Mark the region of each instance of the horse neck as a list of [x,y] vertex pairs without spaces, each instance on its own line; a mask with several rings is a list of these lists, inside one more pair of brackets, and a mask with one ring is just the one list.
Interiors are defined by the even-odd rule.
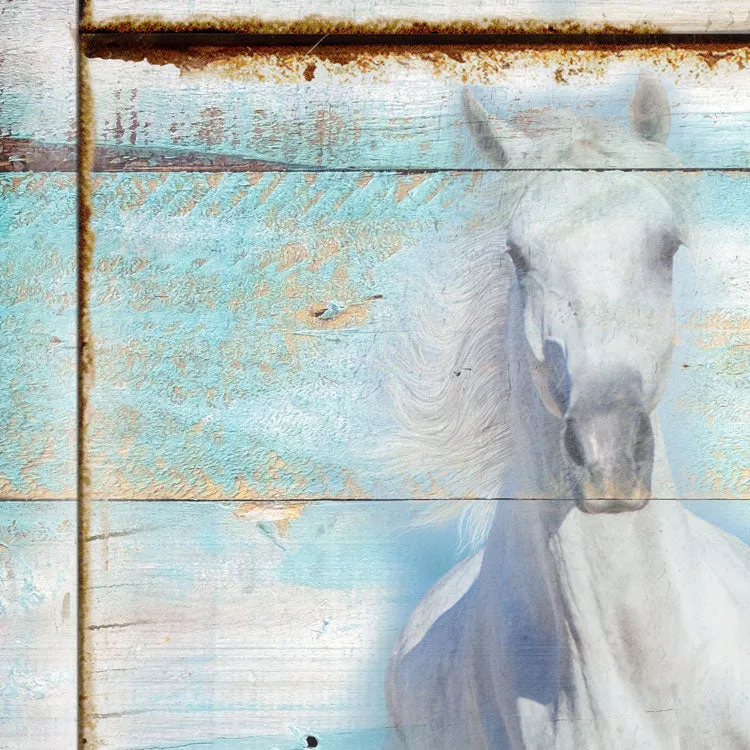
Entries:
[[[557,654],[554,670],[568,672],[569,680],[580,662],[591,660],[621,673],[623,681],[632,684],[641,679],[639,670],[653,657],[655,669],[663,653],[652,652],[655,643],[678,642],[688,630],[694,607],[685,605],[692,587],[690,577],[694,572],[694,547],[686,513],[677,500],[652,500],[644,509],[630,513],[588,515],[578,510],[570,500],[514,500],[500,501],[488,539],[477,584],[480,603],[476,621],[479,628],[491,628],[491,636],[509,644],[533,636],[544,653]],[[655,642],[654,632],[662,634]]]
[[513,438],[513,458],[510,464],[511,468],[503,494],[507,497],[575,497],[579,492],[566,471],[560,436],[561,422],[545,409],[533,383],[526,352],[521,294],[518,283],[514,282],[509,290],[505,345],[509,366],[510,394],[509,409]]

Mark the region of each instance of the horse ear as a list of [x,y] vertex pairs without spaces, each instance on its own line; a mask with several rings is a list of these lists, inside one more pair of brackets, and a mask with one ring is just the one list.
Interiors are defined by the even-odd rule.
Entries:
[[503,128],[500,123],[492,122],[484,107],[476,100],[468,88],[464,88],[462,92],[462,104],[464,116],[474,141],[481,154],[497,167],[505,168],[511,160],[504,137]]
[[665,144],[670,131],[670,107],[665,89],[653,73],[649,71],[643,71],[639,77],[637,87],[630,105],[630,120],[632,130],[639,136],[648,141]]

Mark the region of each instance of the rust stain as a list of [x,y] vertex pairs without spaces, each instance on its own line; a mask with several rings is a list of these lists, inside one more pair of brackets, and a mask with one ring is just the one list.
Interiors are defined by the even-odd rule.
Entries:
[[206,107],[200,111],[199,116],[200,119],[198,124],[197,135],[198,140],[208,146],[216,145],[222,143],[224,136],[224,113],[219,107]]
[[[373,76],[382,75],[383,64],[389,59],[418,61],[432,69],[436,75],[461,77],[459,71],[470,71],[473,79],[486,67],[495,72],[532,62],[560,63],[556,73],[561,82],[576,74],[600,71],[609,56],[632,56],[636,61],[662,63],[665,68],[679,70],[687,66],[697,73],[709,73],[715,70],[744,69],[748,63],[748,48],[743,41],[705,39],[694,36],[672,40],[651,36],[637,36],[642,30],[586,30],[573,37],[557,37],[550,27],[544,26],[546,36],[529,37],[530,30],[515,38],[520,29],[510,29],[491,43],[467,36],[449,41],[404,38],[400,41],[374,39],[369,43],[335,43],[335,37],[328,38],[313,50],[294,45],[226,41],[222,44],[198,44],[188,34],[178,46],[175,40],[156,38],[145,41],[142,36],[130,43],[123,39],[97,42],[91,37],[88,42],[88,53],[91,57],[135,61],[145,60],[154,65],[175,65],[185,74],[212,70],[225,77],[248,76],[270,82],[292,81],[302,83],[315,82],[320,71]],[[562,29],[564,34],[577,33]]]
[[411,18],[385,18],[363,21],[312,14],[298,20],[269,20],[254,16],[216,16],[205,14],[195,14],[188,20],[171,20],[157,14],[150,16],[119,15],[103,21],[95,21],[88,11],[82,20],[81,29],[84,33],[108,32],[123,33],[228,33],[263,35],[355,35],[388,34],[409,36],[435,34],[458,35],[569,34],[652,34],[665,33],[663,27],[646,22],[620,26],[605,22],[586,24],[573,20],[550,21],[536,20],[510,20],[506,18],[458,19],[451,21],[433,21]]
[[94,159],[94,104],[87,59],[79,48],[77,110],[79,155],[77,176],[79,189],[78,204],[78,260],[77,264],[78,320],[77,347],[78,353],[77,392],[77,456],[78,476],[77,481],[78,515],[77,534],[78,575],[77,597],[79,614],[78,621],[78,746],[96,747],[93,699],[93,650],[87,628],[92,609],[90,545],[85,542],[91,535],[91,506],[92,466],[88,450],[89,427],[92,419],[89,395],[95,380],[90,300],[95,238],[91,227],[92,207],[92,192],[91,175]]
[[[404,65],[441,78],[444,82],[488,84],[503,78],[510,71],[537,65],[553,68],[557,82],[565,84],[578,75],[601,75],[617,60],[639,65],[647,65],[691,79],[745,69],[750,61],[750,48],[739,42],[702,41],[698,38],[676,42],[618,39],[617,43],[604,43],[598,38],[578,37],[571,43],[561,43],[553,36],[540,40],[522,40],[499,44],[470,43],[397,45],[377,44],[321,45],[311,53],[297,46],[208,45],[145,47],[139,42],[130,46],[92,50],[92,56],[137,61],[146,60],[154,65],[175,65],[186,75],[210,74],[231,80],[248,80],[272,83],[309,83],[309,65],[315,61],[316,71],[325,73],[322,79],[344,83],[364,79],[380,82],[392,80],[396,73],[402,74]],[[342,125],[330,120],[330,112],[322,112],[317,141],[324,144]]]

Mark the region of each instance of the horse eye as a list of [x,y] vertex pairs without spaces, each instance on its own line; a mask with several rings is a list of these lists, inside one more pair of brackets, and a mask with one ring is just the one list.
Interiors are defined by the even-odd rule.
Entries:
[[511,259],[518,274],[523,274],[529,271],[528,263],[518,247],[512,243],[508,243],[506,247],[506,253]]

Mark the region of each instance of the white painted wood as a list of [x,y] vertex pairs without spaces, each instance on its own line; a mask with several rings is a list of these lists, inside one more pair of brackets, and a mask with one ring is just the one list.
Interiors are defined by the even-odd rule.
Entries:
[[34,0],[34,2],[12,2],[5,5],[0,16],[0,35],[2,39],[2,53],[0,57],[0,134],[33,139],[48,143],[72,142],[75,138],[75,52],[76,4],[70,0]]
[[[387,722],[383,690],[388,654],[399,629],[419,597],[456,558],[453,534],[432,529],[430,535],[407,527],[414,506],[399,502],[341,503],[282,503],[98,502],[93,505],[92,541],[88,544],[91,607],[86,619],[87,658],[92,670],[91,730],[85,736],[97,747],[129,749],[203,743],[218,748],[301,750],[309,733],[319,739],[321,748],[374,750],[382,745]],[[422,555],[413,554],[420,540],[429,542]]]
[[468,22],[478,29],[526,26],[532,29],[552,25],[599,30],[609,27],[642,29],[646,27],[673,32],[742,31],[750,28],[747,4],[739,0],[723,0],[707,3],[700,0],[672,1],[660,4],[641,0],[587,0],[571,3],[566,0],[471,0],[459,3],[448,0],[436,0],[426,4],[417,0],[366,0],[316,0],[312,3],[299,0],[276,3],[271,0],[161,0],[155,3],[144,0],[89,0],[88,12],[94,22],[107,22],[122,16],[156,18],[170,21],[254,19],[264,22],[307,23],[308,28],[318,31],[345,29],[352,23],[378,29],[397,30],[417,23],[448,26],[461,30],[460,21]]
[[0,747],[9,750],[67,749],[76,747],[76,656],[76,539],[74,502],[2,501],[0,505]]
[[[142,164],[161,154],[160,164],[178,163],[190,153],[262,160],[284,169],[427,169],[484,168],[489,165],[473,145],[459,101],[465,85],[497,120],[519,119],[519,131],[534,124],[533,110],[566,109],[583,116],[599,117],[608,124],[629,128],[629,103],[642,70],[652,70],[665,88],[671,111],[671,128],[667,144],[686,168],[744,168],[750,165],[750,150],[745,134],[750,127],[750,51],[744,48],[722,51],[662,48],[622,51],[615,54],[605,50],[525,51],[499,49],[408,51],[378,51],[340,60],[322,52],[218,56],[209,62],[173,57],[163,64],[96,59],[89,62],[94,91],[96,140],[104,156],[142,152]],[[635,157],[608,166],[627,168],[649,166]]]

